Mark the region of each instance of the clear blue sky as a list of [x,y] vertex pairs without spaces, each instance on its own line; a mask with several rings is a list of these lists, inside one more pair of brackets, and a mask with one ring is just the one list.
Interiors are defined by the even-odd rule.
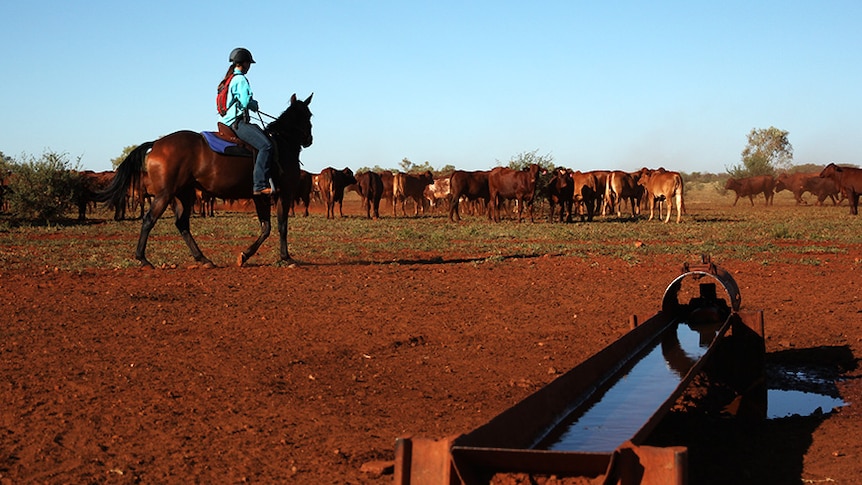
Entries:
[[229,52],[236,46],[249,47],[257,61],[248,76],[262,110],[275,115],[285,109],[292,92],[303,98],[313,92],[314,144],[301,155],[306,169],[316,172],[327,166],[397,168],[402,158],[440,168],[448,164],[466,170],[489,169],[527,151],[551,156],[556,165],[582,169],[631,169],[660,165],[679,171],[720,173],[739,162],[750,129],[773,126],[788,131],[797,163],[859,163],[862,113],[862,1],[599,2],[570,0],[556,2],[454,1],[302,1],[245,2],[147,1],[29,1],[0,2],[1,38],[6,68],[0,135],[0,151],[13,158],[53,151],[81,157],[82,168],[105,171],[126,146],[138,144],[181,129],[212,130],[216,125],[215,87],[227,69]]

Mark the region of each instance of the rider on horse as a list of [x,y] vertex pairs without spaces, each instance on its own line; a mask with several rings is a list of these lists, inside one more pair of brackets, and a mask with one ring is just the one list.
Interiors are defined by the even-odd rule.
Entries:
[[239,138],[255,148],[257,152],[253,174],[253,187],[254,195],[270,194],[272,190],[269,184],[272,143],[269,138],[259,126],[250,122],[249,110],[258,112],[258,103],[254,98],[248,81],[245,75],[255,62],[249,50],[241,47],[235,49],[230,53],[229,60],[231,64],[225,76],[225,81],[233,74],[228,87],[227,108],[226,113],[220,117],[219,121],[233,130]]

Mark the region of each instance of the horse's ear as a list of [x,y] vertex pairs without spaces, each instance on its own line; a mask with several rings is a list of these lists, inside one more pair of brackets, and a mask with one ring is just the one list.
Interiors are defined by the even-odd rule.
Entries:
[[309,105],[312,99],[314,93],[311,93],[309,97],[305,100],[305,104],[308,105]]
[[296,102],[297,100],[296,94],[295,93],[291,96],[290,101],[291,105],[292,104]]

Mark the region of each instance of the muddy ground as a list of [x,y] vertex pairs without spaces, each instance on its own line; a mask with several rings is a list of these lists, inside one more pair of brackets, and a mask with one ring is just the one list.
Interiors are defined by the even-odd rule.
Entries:
[[[45,483],[221,483],[390,484],[393,476],[371,464],[393,460],[395,437],[406,435],[436,438],[468,432],[535,391],[627,332],[632,313],[644,320],[658,311],[665,288],[681,271],[679,257],[645,256],[637,265],[606,257],[541,257],[488,261],[465,261],[465,255],[448,254],[429,263],[317,265],[312,262],[291,268],[252,265],[244,268],[89,271],[81,273],[0,270],[0,484]],[[862,352],[862,248],[850,246],[844,254],[818,255],[820,265],[718,261],[733,274],[741,289],[743,310],[765,310],[767,367],[794,365],[814,369],[826,378],[820,391],[836,393],[848,404],[832,412],[743,424],[718,416],[696,418],[674,412],[658,430],[657,443],[689,443],[692,483],[862,483],[862,383],[857,362]]]

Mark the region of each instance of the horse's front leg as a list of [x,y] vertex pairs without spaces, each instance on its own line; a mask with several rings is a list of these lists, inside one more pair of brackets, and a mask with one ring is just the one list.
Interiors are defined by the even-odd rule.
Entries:
[[282,206],[280,203],[277,207],[277,218],[280,249],[280,259],[285,262],[292,263],[293,261],[289,254],[288,247],[288,242],[287,238],[288,234],[288,221],[289,217],[287,211],[283,210]]
[[260,226],[260,233],[257,239],[245,250],[240,253],[237,260],[237,265],[242,266],[256,253],[261,245],[268,237],[271,231],[271,224],[270,220],[271,208],[271,200],[269,195],[258,195],[253,198]]

